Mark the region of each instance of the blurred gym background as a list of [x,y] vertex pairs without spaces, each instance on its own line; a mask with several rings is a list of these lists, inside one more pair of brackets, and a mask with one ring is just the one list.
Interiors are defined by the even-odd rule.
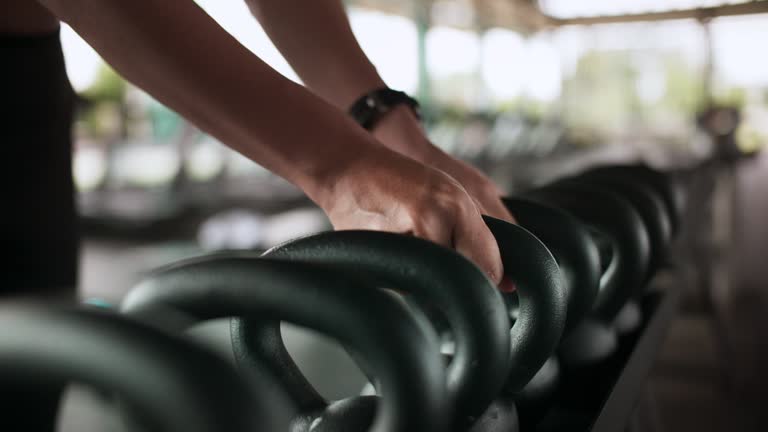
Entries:
[[[648,391],[657,402],[659,423],[668,430],[762,430],[766,355],[765,282],[768,204],[768,160],[759,152],[768,142],[768,2],[701,0],[433,0],[347,0],[353,29],[363,47],[390,86],[418,96],[426,127],[435,143],[489,173],[509,193],[601,164],[641,160],[657,168],[684,169],[715,159],[725,162],[709,186],[713,191],[696,237],[685,244],[696,249],[701,261],[690,272],[686,298],[648,384]],[[321,212],[294,187],[229,149],[118,76],[72,29],[63,27],[62,38],[69,76],[80,97],[74,165],[84,237],[80,282],[81,297],[116,302],[146,270],[181,258],[223,248],[263,249],[299,235],[331,228]],[[240,1],[197,0],[198,4],[248,48],[290,79],[299,80]],[[363,379],[346,360],[323,362],[334,348],[294,328],[288,342],[306,354],[305,367],[325,387],[330,396],[358,391]],[[79,389],[70,400],[62,429],[74,431],[91,413],[88,403],[98,403],[98,397]]]

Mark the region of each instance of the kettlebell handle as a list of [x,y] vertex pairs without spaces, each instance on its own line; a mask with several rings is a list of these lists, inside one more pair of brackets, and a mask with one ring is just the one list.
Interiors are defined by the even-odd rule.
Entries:
[[380,231],[347,230],[320,233],[289,241],[265,252],[265,257],[322,263],[343,266],[349,271],[358,272],[374,280],[381,286],[395,289],[407,294],[426,310],[436,310],[450,327],[456,347],[453,358],[447,368],[447,389],[455,407],[452,425],[467,425],[484,411],[503,387],[503,379],[509,371],[510,325],[499,291],[478,268],[458,253],[421,238]]
[[[279,379],[302,413],[324,408],[327,404],[308,383],[286,351],[279,333],[279,321],[285,321],[319,331],[352,348],[376,372],[382,396],[370,431],[435,431],[443,428],[446,406],[444,395],[445,379],[436,336],[426,323],[426,318],[408,312],[398,300],[377,287],[327,266],[263,258],[238,252],[219,254],[185,261],[153,273],[129,293],[121,306],[124,312],[140,319],[181,330],[198,321],[234,316],[232,326],[232,339],[238,365],[247,370],[264,365]],[[249,338],[265,334],[274,336],[268,340]],[[265,332],[249,331],[260,327],[273,329]]]
[[551,253],[541,241],[524,228],[490,216],[482,216],[498,243],[506,277],[514,282],[519,302],[519,315],[510,332],[511,345],[510,356],[511,371],[505,383],[506,391],[513,394],[519,393],[532,378],[555,350],[563,332],[567,313],[567,298],[557,263]]
[[666,250],[672,238],[672,227],[671,217],[661,197],[648,185],[641,183],[636,179],[598,173],[587,173],[581,180],[594,182],[594,186],[621,193],[631,204],[641,218],[649,236],[650,254],[645,283],[649,280],[664,262]]
[[680,185],[670,176],[642,164],[637,164],[633,165],[618,165],[598,167],[587,172],[588,175],[603,175],[612,177],[619,176],[624,176],[641,181],[651,187],[660,196],[662,200],[669,218],[671,233],[674,235],[679,231],[681,215],[684,210],[685,204],[684,192]]
[[25,385],[42,388],[71,380],[115,393],[125,400],[142,422],[155,430],[202,432],[248,432],[281,426],[267,421],[279,411],[271,398],[256,398],[231,366],[214,354],[191,343],[129,320],[111,312],[69,308],[44,308],[27,306],[0,310],[0,347],[0,377],[9,377],[15,381],[21,378]]
[[518,197],[503,198],[505,205],[515,217],[519,224],[530,231],[542,241],[552,253],[557,261],[565,282],[568,303],[565,327],[566,332],[578,325],[591,311],[599,289],[601,273],[601,263],[598,249],[588,229],[575,218],[566,212],[555,207]]
[[506,275],[515,283],[521,302],[521,315],[511,329],[498,290],[488,290],[488,281],[479,270],[470,271],[464,258],[454,252],[424,240],[398,234],[367,231],[341,231],[322,233],[291,241],[270,250],[265,255],[349,265],[399,289],[414,294],[418,301],[432,303],[444,314],[454,333],[456,344],[455,356],[449,368],[449,388],[472,409],[467,412],[481,413],[495,396],[495,392],[482,394],[481,389],[493,388],[488,380],[502,381],[492,371],[500,369],[485,369],[474,363],[482,359],[504,358],[503,354],[494,353],[492,345],[510,347],[507,361],[510,369],[505,385],[507,392],[515,393],[522,389],[555,349],[563,329],[567,306],[557,263],[545,246],[534,236],[523,228],[492,217],[482,216],[499,244]]
[[596,299],[593,311],[598,317],[611,322],[627,300],[637,293],[642,287],[643,278],[647,270],[650,250],[649,239],[639,215],[620,195],[604,190],[597,190],[584,183],[574,180],[565,180],[541,189],[527,192],[525,196],[534,200],[559,206],[583,221],[596,227],[609,237],[614,250],[611,265],[601,279],[601,287]]

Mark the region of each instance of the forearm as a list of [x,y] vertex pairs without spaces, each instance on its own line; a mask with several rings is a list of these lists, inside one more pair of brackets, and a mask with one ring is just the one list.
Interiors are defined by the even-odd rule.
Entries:
[[314,199],[321,185],[329,182],[333,171],[379,146],[340,112],[319,98],[281,76],[239,44],[191,1],[144,0],[140,2],[128,2],[121,0],[41,0],[43,4],[71,26],[85,39],[122,75],[223,142],[302,188]]
[[[317,93],[343,110],[347,110],[356,99],[368,92],[384,85],[383,81],[356,41],[341,0],[245,0],[271,39],[306,84]],[[452,176],[481,204],[481,209],[487,214],[512,221],[512,217],[499,200],[500,190],[493,182],[478,170],[448,155],[430,142],[415,114],[407,106],[399,105],[379,118],[370,133],[388,148]]]
[[[359,45],[352,32],[349,21],[341,0],[245,0],[273,42],[308,87],[328,101],[345,111],[362,95],[372,90],[386,85]],[[427,140],[416,117],[408,108],[401,106],[383,118],[372,131],[373,135],[389,148],[424,162],[428,153],[436,150]]]
[[307,86],[328,101],[345,111],[360,95],[376,88],[384,86],[384,82],[359,45],[352,32],[349,21],[341,0],[246,0],[251,10],[275,45]]

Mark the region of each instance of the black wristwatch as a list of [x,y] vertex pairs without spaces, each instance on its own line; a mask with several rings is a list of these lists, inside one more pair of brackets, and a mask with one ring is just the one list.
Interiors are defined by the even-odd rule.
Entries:
[[400,104],[405,104],[411,108],[417,117],[420,117],[419,112],[419,105],[417,101],[403,92],[394,90],[387,88],[381,88],[372,91],[359,98],[349,109],[349,113],[357,123],[367,130],[371,130],[376,123],[380,118],[394,107]]

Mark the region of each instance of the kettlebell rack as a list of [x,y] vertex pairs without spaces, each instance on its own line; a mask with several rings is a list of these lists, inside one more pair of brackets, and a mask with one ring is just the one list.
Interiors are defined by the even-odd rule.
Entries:
[[619,430],[631,415],[643,390],[643,386],[666,335],[682,295],[679,290],[659,290],[647,293],[641,304],[643,311],[649,318],[638,333],[623,343],[616,359],[611,362],[611,370],[606,374],[605,387],[610,389],[591,430],[593,432],[603,432]]
[[[645,383],[685,292],[688,239],[697,238],[684,230],[676,245],[681,252],[670,252],[670,240],[682,221],[698,214],[711,202],[706,170],[691,171],[685,192],[691,205],[677,205],[673,180],[640,166],[593,170],[504,202],[518,218],[519,226],[489,217],[483,219],[497,242],[507,278],[517,287],[514,296],[504,296],[477,267],[456,252],[416,237],[373,231],[327,231],[287,242],[262,254],[223,252],[182,261],[152,272],[124,298],[119,310],[62,312],[46,306],[32,313],[10,306],[4,327],[17,330],[0,334],[0,375],[21,370],[80,381],[134,397],[139,402],[156,398],[148,377],[173,376],[177,392],[184,393],[186,380],[200,386],[184,405],[158,411],[151,403],[134,415],[154,415],[157,425],[179,425],[161,429],[200,432],[282,431],[311,429],[320,422],[328,430],[415,432],[462,430],[489,432],[577,432],[654,431],[654,424],[638,428],[647,409],[653,406]],[[377,395],[357,395],[338,401],[326,401],[305,378],[282,343],[281,320],[314,329],[347,347],[376,386]],[[223,363],[183,338],[172,337],[201,321],[232,317],[230,329],[235,365]],[[123,362],[108,361],[99,374],[90,373],[105,360],[80,347],[89,344],[146,360],[144,366],[125,373]],[[27,361],[45,350],[58,349],[50,340],[68,340],[56,354],[66,361]],[[452,352],[444,351],[439,334],[446,330],[452,341]],[[382,288],[397,286],[409,306]],[[659,179],[670,186],[658,189]],[[237,392],[236,403],[227,398]]]
[[[683,260],[674,260],[650,280],[639,302],[641,309],[642,322],[635,331],[619,339],[619,347],[608,360],[600,365],[600,374],[594,374],[588,386],[578,383],[574,386],[566,382],[559,388],[550,414],[555,412],[562,417],[573,418],[572,422],[551,425],[544,421],[532,430],[539,432],[613,432],[617,431],[640,432],[652,432],[660,430],[657,408],[651,392],[647,387],[647,380],[686,293],[692,289],[691,285],[703,285],[699,279],[689,280],[684,267],[689,264],[697,268],[707,264],[698,262],[685,263],[692,258],[686,252],[697,247],[697,236],[711,233],[713,221],[709,220],[715,200],[713,183],[730,169],[730,165],[713,161],[679,172],[678,177],[686,183],[687,207],[680,217],[683,222],[684,228],[672,253]],[[578,395],[578,400],[574,407],[574,395]]]
[[[576,424],[567,426],[567,430],[577,432],[612,432],[625,430],[643,394],[645,382],[667,333],[681,299],[681,291],[676,289],[666,289],[659,287],[652,287],[643,297],[640,303],[644,318],[640,327],[635,333],[624,338],[621,342],[617,352],[602,368],[603,372],[588,390],[582,388],[580,411],[593,414],[576,422],[584,428],[579,428]],[[566,398],[558,395],[555,409],[568,410]],[[563,395],[574,389],[561,389]],[[539,430],[548,430],[545,425]]]

